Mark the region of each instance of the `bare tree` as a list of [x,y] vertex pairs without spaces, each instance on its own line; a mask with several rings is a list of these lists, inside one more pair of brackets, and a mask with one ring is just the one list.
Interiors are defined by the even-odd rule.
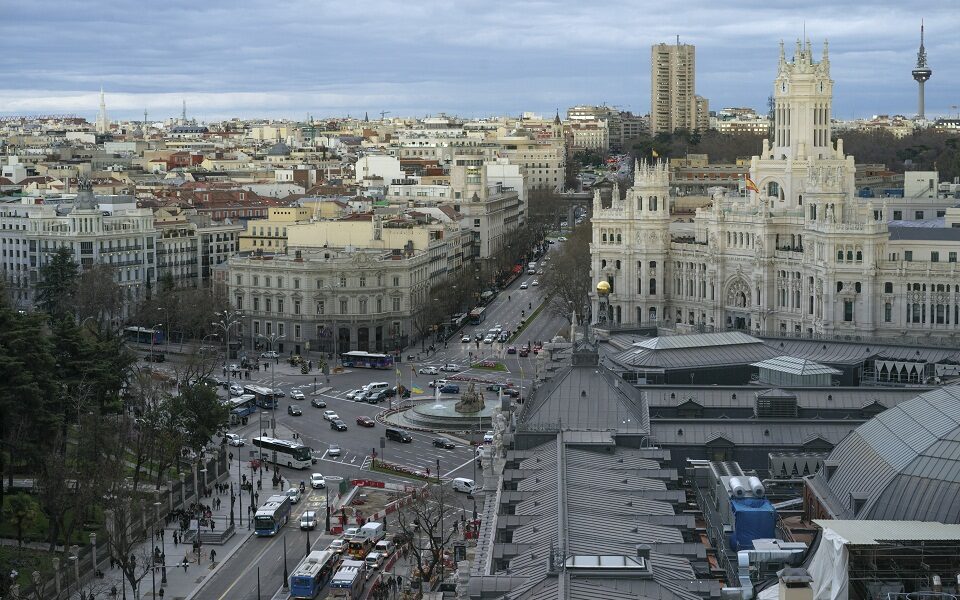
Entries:
[[117,281],[117,269],[107,264],[97,263],[82,272],[78,279],[75,301],[77,319],[82,321],[88,318],[93,319],[97,324],[99,329],[112,329],[119,325],[124,305],[124,294]]
[[580,319],[584,318],[589,301],[589,294],[592,288],[589,246],[591,231],[589,224],[584,224],[575,228],[559,253],[548,264],[541,283],[549,303],[548,307],[554,314],[564,317],[569,321],[572,307]]
[[397,513],[397,525],[413,551],[412,558],[422,581],[430,582],[439,570],[445,550],[452,550],[451,540],[456,532],[450,521],[444,523],[443,514],[452,507],[444,496],[443,485],[432,484],[418,490],[413,500]]

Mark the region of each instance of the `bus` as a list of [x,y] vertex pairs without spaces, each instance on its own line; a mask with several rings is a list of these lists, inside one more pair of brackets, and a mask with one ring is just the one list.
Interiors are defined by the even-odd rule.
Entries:
[[274,536],[287,523],[291,510],[291,505],[290,498],[284,494],[270,496],[265,503],[257,509],[254,519],[255,527],[254,525],[256,536]]
[[359,560],[365,559],[367,554],[372,550],[375,544],[374,540],[368,537],[355,537],[348,542],[348,548],[347,552],[350,557]]
[[310,467],[313,463],[312,454],[312,448],[303,445],[298,442],[266,437],[255,437],[252,444],[260,450],[260,457],[262,461],[272,462],[276,452],[276,463],[290,468],[305,469]]
[[350,600],[355,600],[362,597],[363,589],[365,584],[366,572],[366,565],[363,561],[351,560],[344,560],[341,564],[339,569],[330,581],[328,598],[344,598]]
[[230,412],[230,423],[234,425],[244,420],[244,418],[257,413],[257,407],[255,397],[251,394],[245,394],[238,397],[231,398],[225,402]]
[[469,316],[469,321],[471,325],[479,325],[485,320],[486,316],[486,307],[477,307],[470,311]]
[[289,583],[291,599],[314,599],[319,593],[337,565],[340,556],[329,550],[311,551],[295,569],[290,577]]
[[163,336],[162,331],[158,330],[140,327],[126,327],[124,330],[124,337],[127,341],[142,344],[159,344],[163,343]]
[[386,369],[392,368],[394,363],[393,356],[385,354],[370,353],[363,351],[349,351],[341,354],[341,362],[344,367],[363,368]]
[[278,406],[278,399],[279,395],[273,390],[264,386],[254,385],[247,385],[243,388],[245,394],[253,395],[256,401],[256,405],[262,408],[272,409]]

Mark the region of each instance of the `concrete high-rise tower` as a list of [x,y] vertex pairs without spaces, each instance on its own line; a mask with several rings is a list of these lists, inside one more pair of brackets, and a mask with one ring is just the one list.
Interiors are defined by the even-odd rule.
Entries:
[[106,110],[105,100],[103,88],[101,86],[100,95],[100,100],[99,111],[96,123],[96,134],[105,134],[109,132],[109,123]]
[[679,38],[677,44],[654,44],[651,49],[651,88],[650,129],[652,133],[671,132],[677,129],[693,130],[698,128],[697,118],[698,102],[695,92],[695,46],[687,44],[679,44]]
[[922,21],[921,26],[921,35],[920,46],[918,51],[916,67],[913,69],[912,74],[913,79],[918,82],[918,119],[925,119],[925,108],[924,89],[925,83],[932,75],[932,69],[928,68],[926,53],[924,45],[924,26]]

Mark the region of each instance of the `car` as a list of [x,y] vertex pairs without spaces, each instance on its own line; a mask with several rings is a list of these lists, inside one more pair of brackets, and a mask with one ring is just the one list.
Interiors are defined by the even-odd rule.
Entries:
[[422,367],[418,369],[417,373],[421,375],[435,375],[439,372],[437,368],[432,366],[428,366],[426,367]]
[[347,540],[340,538],[338,538],[333,540],[330,544],[327,549],[336,554],[342,554],[346,549],[348,545]]
[[506,388],[503,390],[503,394],[507,396],[516,398],[520,396],[520,391],[514,388]]
[[453,441],[448,438],[444,437],[438,437],[434,438],[432,442],[433,446],[446,449],[452,449],[457,448]]
[[487,444],[492,443],[493,443],[494,439],[494,432],[492,431],[486,431],[483,437],[483,443]]
[[523,290],[528,289],[529,285],[528,286],[528,282],[525,281],[521,283],[519,289]]
[[310,402],[312,407],[319,408],[325,408],[327,407],[327,403],[323,400],[319,398],[313,398]]
[[478,333],[475,334],[474,339],[475,341],[479,341],[483,339],[484,335],[483,334],[478,332]]
[[470,336],[468,335],[463,335],[461,339],[461,342],[464,343],[468,343],[472,341]]
[[267,351],[262,353],[261,353],[260,357],[266,359],[278,359],[280,354],[276,351]]
[[529,353],[529,347],[525,346],[522,346],[519,351],[519,356],[522,357],[528,357]]
[[543,275],[544,274],[544,270],[545,269],[541,268],[537,270],[537,274],[539,275]]
[[232,433],[228,433],[224,437],[230,446],[240,447],[245,446],[246,440],[237,434]]
[[535,279],[535,280],[532,281],[531,285],[534,286],[539,286],[539,281]]
[[483,340],[484,345],[485,344],[492,344],[494,341],[494,336],[492,335],[487,335]]
[[504,384],[495,383],[487,386],[486,389],[488,391],[498,392],[502,389],[506,389],[508,386]]
[[301,491],[297,488],[290,488],[284,493],[289,497],[292,504],[297,504],[301,499]]
[[567,241],[567,239],[565,236],[561,236],[557,238],[558,241],[563,242]]
[[440,392],[443,393],[457,394],[460,393],[460,388],[458,384],[448,383],[440,387]]
[[499,342],[504,343],[508,341],[509,339],[509,334],[508,332],[504,332],[502,333],[501,333],[498,339]]
[[507,351],[506,349],[507,354],[516,354],[517,352],[517,350],[515,346],[508,346]]
[[244,389],[242,385],[236,383],[232,383],[229,387],[229,393],[233,396],[240,396],[244,394]]
[[274,390],[274,395],[277,397],[281,398],[285,398],[286,397],[286,393],[279,389],[275,389],[277,390]]
[[294,416],[302,416],[302,412],[301,408],[297,405],[292,404],[288,406],[287,411],[288,414]]
[[347,431],[348,429],[346,423],[338,418],[331,421],[331,429],[338,431]]
[[357,396],[364,394],[366,390],[360,389],[355,389],[347,392],[345,395],[346,399],[352,400],[357,399]]
[[299,401],[305,400],[305,396],[302,391],[298,390],[293,390],[290,394],[291,399],[296,400],[301,400]]
[[146,354],[142,359],[147,362],[165,362],[165,354],[161,352],[154,352]]
[[356,418],[357,425],[365,427],[375,427],[375,421],[369,417],[361,415]]
[[320,489],[325,488],[325,477],[320,473],[312,473],[310,479],[311,487],[314,489]]
[[327,409],[323,413],[323,419],[326,420],[331,421],[339,419],[339,417],[336,411]]
[[333,457],[337,457],[341,456],[342,451],[339,445],[336,444],[332,444],[328,446],[327,455]]
[[447,384],[448,383],[446,379],[437,379],[437,380],[430,381],[428,385],[432,388],[441,387]]
[[241,369],[240,365],[239,365],[235,363],[228,365],[227,370],[231,372],[234,372],[242,370]]
[[318,520],[316,511],[307,510],[303,513],[300,518],[300,530],[313,530],[316,528]]
[[384,392],[385,398],[391,398],[396,396],[397,394],[397,388],[396,386],[392,386],[382,391]]
[[364,397],[364,401],[370,404],[376,404],[384,401],[388,399],[388,390],[371,391]]
[[461,370],[461,367],[456,364],[451,363],[447,363],[440,367],[440,371],[447,372],[457,372]]

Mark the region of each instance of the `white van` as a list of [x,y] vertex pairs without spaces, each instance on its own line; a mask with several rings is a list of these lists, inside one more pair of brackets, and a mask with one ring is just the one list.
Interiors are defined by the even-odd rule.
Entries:
[[368,570],[373,571],[379,568],[383,563],[385,557],[381,554],[377,552],[370,552],[365,558],[365,563]]
[[476,485],[474,481],[470,479],[457,477],[452,480],[452,486],[455,491],[471,494],[474,492]]
[[393,542],[389,540],[381,540],[375,545],[374,551],[380,554],[385,557],[392,555],[395,550],[395,546]]
[[364,392],[371,392],[369,391],[378,392],[390,388],[390,384],[386,382],[371,382],[362,387]]

